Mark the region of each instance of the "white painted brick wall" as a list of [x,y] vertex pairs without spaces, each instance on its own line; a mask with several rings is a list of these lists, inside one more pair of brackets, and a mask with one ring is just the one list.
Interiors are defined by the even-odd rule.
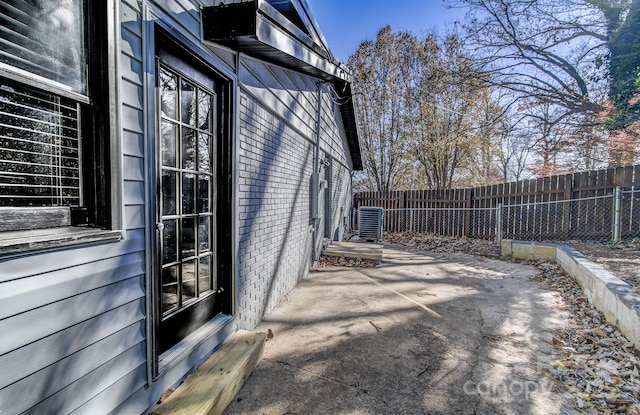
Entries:
[[[312,239],[310,213],[310,179],[313,167],[313,144],[248,94],[241,93],[239,97],[239,162],[238,169],[239,205],[239,288],[238,320],[240,328],[252,329],[263,319],[308,272],[311,264]],[[342,201],[350,201],[349,170],[336,161],[333,177],[343,176],[334,187],[331,196],[333,210]],[[331,143],[336,143],[337,125],[325,124],[324,134],[329,133]],[[343,148],[325,148],[339,160],[344,160]],[[343,210],[348,212],[348,203]]]

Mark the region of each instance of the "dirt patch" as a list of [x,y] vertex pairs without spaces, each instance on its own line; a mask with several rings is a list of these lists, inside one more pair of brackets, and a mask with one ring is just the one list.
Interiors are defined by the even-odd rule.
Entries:
[[317,268],[320,269],[326,268],[332,266],[355,267],[356,268],[368,268],[375,267],[379,261],[369,260],[371,259],[353,258],[348,257],[328,256],[324,255],[320,257],[318,263]]

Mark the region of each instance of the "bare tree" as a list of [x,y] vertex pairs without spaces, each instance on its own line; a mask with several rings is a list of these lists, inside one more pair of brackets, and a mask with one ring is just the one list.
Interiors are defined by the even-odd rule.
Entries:
[[420,164],[427,187],[434,189],[451,188],[456,178],[469,163],[478,144],[477,137],[473,130],[473,119],[472,115],[485,84],[479,80],[474,60],[468,55],[459,37],[451,35],[440,41],[433,33],[422,40],[411,37],[411,48],[403,70],[403,77],[406,87],[405,91],[406,115],[405,128],[410,139],[409,146],[412,156]]
[[500,163],[503,147],[503,141],[509,136],[512,131],[506,110],[500,103],[504,101],[504,97],[485,86],[479,90],[470,115],[471,121],[471,133],[474,137],[476,145],[468,165],[465,169],[466,173],[465,183],[469,186],[480,186],[498,183],[504,181],[504,175]]
[[503,130],[502,137],[502,144],[499,156],[499,161],[502,172],[503,182],[524,180],[527,168],[530,164],[533,136],[527,129],[519,128],[517,123],[514,124],[508,121],[509,128]]
[[602,104],[607,92],[607,62],[610,20],[603,7],[596,5],[605,1],[591,0],[459,0],[470,7],[470,19],[465,25],[469,39],[475,47],[476,53],[484,67],[491,75],[491,80],[495,86],[509,89],[517,99],[534,99],[539,102],[563,110],[555,112],[554,117],[565,118],[577,114],[594,114],[602,110]]
[[348,64],[353,71],[354,86],[356,90],[354,97],[358,110],[364,167],[370,179],[363,182],[378,191],[388,191],[398,189],[403,182],[410,161],[406,156],[406,138],[403,132],[403,86],[401,68],[406,57],[406,44],[408,40],[406,35],[394,33],[388,25],[379,32],[375,42],[364,41],[349,59]]

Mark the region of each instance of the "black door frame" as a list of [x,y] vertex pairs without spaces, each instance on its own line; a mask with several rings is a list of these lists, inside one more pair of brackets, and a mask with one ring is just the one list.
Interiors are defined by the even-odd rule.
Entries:
[[[216,139],[215,153],[217,178],[215,192],[217,193],[215,210],[214,225],[216,243],[214,252],[217,278],[216,285],[219,289],[201,300],[194,302],[183,310],[163,320],[162,301],[161,265],[162,257],[159,249],[162,239],[161,231],[157,231],[154,246],[153,272],[151,277],[154,282],[152,296],[154,315],[153,345],[155,365],[154,376],[158,374],[158,359],[161,354],[177,344],[207,321],[219,314],[231,315],[233,311],[234,290],[233,263],[233,179],[234,165],[232,131],[232,82],[204,60],[200,58],[182,43],[180,43],[160,27],[156,27],[154,32],[155,38],[154,67],[157,73],[158,67],[155,59],[162,55],[162,61],[169,67],[189,77],[188,68],[193,68],[200,73],[204,73],[215,82],[215,95],[217,111],[215,115]],[[160,147],[157,143],[154,158],[156,188],[152,196],[155,200],[154,224],[160,223],[161,218],[160,205],[157,201],[161,194]],[[160,120],[159,112],[156,107],[155,127],[156,143],[160,140],[159,130]],[[156,106],[159,105],[156,84]]]

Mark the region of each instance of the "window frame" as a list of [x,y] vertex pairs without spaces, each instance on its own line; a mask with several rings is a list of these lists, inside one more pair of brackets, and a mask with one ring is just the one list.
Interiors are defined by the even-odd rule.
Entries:
[[[117,94],[114,89],[117,84],[118,74],[116,68],[115,9],[109,0],[84,0],[83,24],[86,59],[86,95],[72,91],[70,87],[5,63],[0,63],[0,78],[23,86],[28,90],[37,90],[74,100],[79,105],[79,160],[82,206],[76,209],[63,207],[0,207],[0,218],[14,218],[12,225],[0,227],[0,257],[19,255],[43,249],[86,243],[97,243],[122,239],[122,232],[118,229],[122,222],[117,200],[118,189],[114,188],[119,178],[117,157],[114,151],[119,149],[114,138],[117,124],[115,107]],[[32,230],[24,223],[33,222],[34,216],[49,226],[42,225]],[[68,209],[68,218],[60,219],[60,210]]]
[[[159,221],[174,220],[181,224],[184,219],[195,219],[197,233],[193,255],[189,255],[188,259],[197,262],[204,258],[210,258],[209,266],[211,270],[209,274],[210,289],[200,291],[200,273],[196,272],[195,297],[185,300],[178,294],[177,306],[162,312],[162,320],[166,319],[190,306],[191,304],[217,292],[217,257],[216,253],[217,207],[216,189],[218,185],[218,168],[217,150],[219,135],[217,129],[219,113],[217,107],[217,84],[206,86],[193,78],[194,73],[198,73],[197,69],[182,62],[173,61],[174,64],[179,63],[183,68],[177,68],[162,59],[161,55],[166,58],[167,53],[157,53],[156,64],[157,82],[162,71],[171,75],[177,80],[176,89],[178,103],[183,99],[180,93],[183,83],[195,87],[198,95],[203,92],[209,96],[210,111],[214,111],[209,115],[210,125],[205,129],[191,125],[183,119],[182,106],[177,104],[174,118],[164,115],[158,110],[160,125],[167,123],[176,127],[176,143],[175,166],[163,165],[161,154],[156,155],[159,174],[156,180],[160,183],[159,190],[163,195],[164,171],[176,173],[176,208],[174,212],[165,212],[162,197],[157,204]],[[198,166],[191,169],[183,165],[184,161],[182,134],[186,129],[193,130],[198,138],[195,143],[197,154],[194,161]],[[184,175],[195,175],[194,202],[193,211],[188,213],[183,211],[184,182],[178,179]],[[203,133],[210,138],[208,147],[209,171],[200,169],[199,138]],[[199,228],[199,220],[205,218],[209,220],[208,246],[203,254],[198,246]],[[204,213],[200,208],[200,194],[199,189],[201,176],[209,177],[208,208]],[[178,261],[172,261],[169,265],[161,263],[161,272],[168,268],[183,264],[184,259],[180,253],[176,253]],[[184,233],[183,225],[176,225],[176,235]],[[182,272],[178,272],[178,287],[183,284]],[[161,89],[156,85],[160,97]],[[180,237],[177,242],[181,246]],[[162,153],[161,146],[157,149]],[[206,78],[203,74],[198,77]],[[199,264],[195,266],[199,270]],[[212,75],[207,77],[213,79]]]

